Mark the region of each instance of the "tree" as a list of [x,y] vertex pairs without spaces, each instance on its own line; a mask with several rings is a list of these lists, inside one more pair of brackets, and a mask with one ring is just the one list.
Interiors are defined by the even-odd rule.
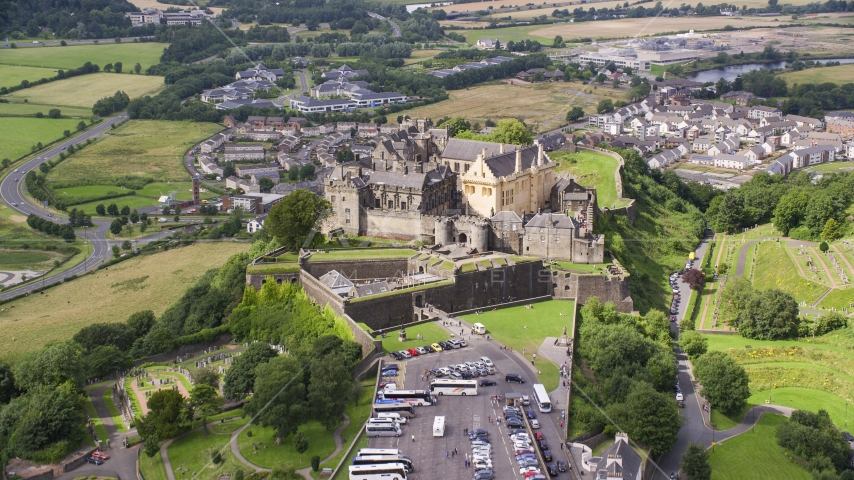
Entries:
[[120,220],[117,219],[112,221],[110,225],[110,230],[113,235],[118,235],[122,232],[123,226]]
[[140,74],[141,70],[141,66],[140,63],[136,63],[134,66],[134,71],[136,74]]
[[119,258],[121,255],[121,251],[118,245],[113,245],[112,248],[113,257],[115,258]]
[[272,179],[267,177],[262,177],[259,181],[259,186],[262,192],[268,192],[274,187],[274,183]]
[[115,203],[111,203],[107,208],[107,213],[112,216],[118,216],[119,214],[119,210],[116,204]]
[[131,250],[132,246],[131,242],[128,240],[126,240],[122,243],[121,248],[126,251],[127,251]]
[[114,69],[116,73],[121,73],[123,68],[122,62],[116,62],[114,65]]
[[109,63],[105,65],[104,64],[103,70],[108,73],[112,71],[113,67],[113,64]]
[[77,131],[81,131],[85,129],[86,127],[86,125],[84,121],[81,121],[77,124],[76,129]]
[[336,151],[336,162],[341,163],[345,163],[350,162],[355,160],[355,156],[350,148],[344,148]]
[[190,375],[194,385],[207,385],[215,389],[219,389],[220,379],[218,374],[213,370],[209,368],[203,367],[190,372]]
[[789,421],[778,426],[776,434],[778,444],[785,449],[791,451],[805,462],[809,462],[809,468],[816,473],[826,471],[834,473],[846,469],[850,450],[849,444],[844,438],[841,431],[834,425],[826,411],[822,409],[816,413],[800,410],[793,411]]
[[97,214],[102,216],[106,214],[106,210],[104,205],[102,204],[98,204],[96,207],[96,212]]
[[103,345],[95,348],[85,356],[86,373],[93,378],[103,378],[110,374],[125,370],[133,366],[133,359],[126,353],[128,350],[120,348],[114,345]]
[[27,354],[15,363],[12,369],[17,390],[29,392],[36,389],[38,385],[55,386],[68,382],[75,386],[80,385],[84,378],[84,367],[81,347],[73,341],[64,341],[50,344],[34,352]]
[[353,381],[347,363],[342,355],[338,352],[333,352],[314,362],[311,367],[311,378],[308,390],[308,401],[311,406],[313,417],[319,421],[328,431],[332,429],[343,421],[346,402],[352,389]]
[[130,215],[130,219],[131,223],[135,223],[139,222],[140,218],[139,214],[137,210],[138,209],[135,209],[131,211]]
[[55,109],[50,109],[48,114],[49,118],[51,118],[56,119],[61,117],[61,112],[59,109],[53,108]]
[[676,441],[681,422],[676,404],[672,398],[671,392],[666,394],[655,391],[651,384],[642,381],[634,384],[624,403],[609,405],[606,410],[615,423],[625,428],[630,438],[649,447],[653,455],[660,455],[670,450]]
[[696,358],[706,353],[707,349],[707,340],[704,336],[697,332],[692,330],[688,330],[679,334],[679,338],[678,340],[680,348],[692,359]]
[[300,456],[299,458],[301,463],[301,455],[308,449],[309,445],[309,438],[301,431],[296,433],[293,440],[295,450],[297,451]]
[[306,392],[305,385],[301,381],[303,372],[297,359],[289,356],[279,356],[261,364],[255,370],[254,394],[244,408],[248,415],[255,417],[260,425],[275,428],[277,433],[277,442],[293,433],[296,433],[299,426],[308,420],[309,407],[306,402]]
[[530,145],[533,141],[533,137],[531,133],[523,123],[516,119],[505,119],[498,122],[489,136],[489,141],[518,145]]
[[576,106],[571,109],[567,114],[566,119],[569,122],[574,123],[581,119],[584,115],[584,110],[580,107]]
[[606,113],[612,111],[614,108],[613,101],[610,99],[605,99],[600,101],[597,105],[597,113]]
[[831,242],[841,237],[842,233],[839,223],[835,218],[829,218],[826,223],[819,237],[825,242]]
[[142,311],[136,312],[130,316],[126,322],[127,326],[132,330],[135,338],[143,338],[151,329],[155,323],[155,318],[154,313],[150,310],[144,310]]
[[774,289],[769,289],[755,294],[749,299],[739,320],[739,332],[742,337],[767,340],[793,337],[797,335],[799,319],[799,310],[797,301],[788,293]]
[[128,205],[126,205],[122,207],[120,213],[124,216],[129,216],[130,214],[130,209]]
[[147,403],[150,412],[137,421],[137,429],[141,436],[147,439],[151,436],[156,436],[157,440],[171,438],[186,430],[188,416],[187,407],[184,397],[176,390],[167,389],[157,391],[150,396]]
[[826,241],[822,241],[819,245],[819,249],[822,253],[826,253],[829,249],[829,246],[827,242]]
[[686,451],[682,456],[681,470],[686,475],[688,480],[711,480],[711,468],[709,464],[709,455],[707,450],[700,444],[690,442]]
[[746,309],[748,301],[753,297],[754,293],[750,280],[744,277],[736,277],[728,280],[721,292],[720,297],[721,313],[725,321],[734,326],[738,326],[738,321]]
[[252,343],[240,356],[234,358],[231,366],[226,372],[224,379],[224,385],[223,392],[225,397],[229,399],[239,399],[251,392],[255,381],[255,371],[258,365],[268,362],[272,358],[276,357],[276,351],[263,342]]
[[14,382],[14,376],[10,366],[0,361],[0,406],[7,404],[13,397],[17,396],[18,392]]
[[802,220],[809,198],[806,191],[794,191],[782,196],[778,202],[773,212],[774,218],[773,223],[775,228],[784,234],[784,236],[788,236],[790,230],[798,226]]
[[272,208],[265,223],[265,228],[284,246],[293,250],[321,245],[324,241],[323,235],[319,231],[319,225],[332,206],[328,201],[307,190],[300,189],[287,196]]
[[208,434],[207,425],[207,417],[217,414],[219,411],[224,399],[220,397],[217,390],[210,385],[204,384],[197,384],[190,393],[190,406],[193,410],[193,415],[202,419],[203,427],[206,436]]
[[709,400],[711,406],[720,410],[727,415],[739,414],[746,403],[746,399],[751,395],[748,385],[749,379],[745,370],[730,354],[722,351],[712,351],[701,356],[694,361],[694,372],[697,379],[702,386],[702,395]]
[[702,289],[705,284],[705,275],[701,270],[693,269],[689,269],[683,273],[683,279],[689,286],[693,290],[698,290]]
[[59,461],[65,454],[69,445],[77,445],[82,441],[84,433],[82,427],[85,418],[83,397],[72,382],[65,382],[58,385],[37,385],[30,391],[11,400],[9,404],[0,409],[0,446],[6,455],[13,457],[31,458],[38,453],[54,461]]
[[442,125],[448,129],[449,135],[450,137],[454,137],[461,132],[471,130],[471,124],[461,117],[454,117],[449,120]]
[[721,232],[733,233],[743,225],[744,221],[744,207],[741,197],[732,192],[729,192],[721,197],[717,197],[712,201],[711,210],[716,203],[718,198],[721,198],[718,208],[712,220],[713,227],[716,231]]

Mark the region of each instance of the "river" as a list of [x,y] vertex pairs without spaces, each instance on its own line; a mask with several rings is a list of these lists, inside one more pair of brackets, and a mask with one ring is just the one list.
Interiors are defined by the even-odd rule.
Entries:
[[[722,77],[730,82],[739,76],[754,70],[761,69],[783,68],[791,62],[782,61],[771,63],[754,63],[730,66],[714,69],[702,71],[692,74],[687,75],[688,79],[699,82],[716,82]],[[842,59],[815,59],[823,62],[832,61],[837,61],[843,64],[854,63],[854,58],[846,58]]]

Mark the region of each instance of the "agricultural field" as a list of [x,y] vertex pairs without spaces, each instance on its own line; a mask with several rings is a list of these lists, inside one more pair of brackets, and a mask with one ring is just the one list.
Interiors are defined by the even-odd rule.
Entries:
[[776,442],[775,428],[787,420],[783,415],[765,414],[758,421],[755,428],[715,446],[710,452],[709,462],[712,468],[712,480],[732,480],[745,478],[745,469],[750,469],[751,477],[760,478],[772,478],[780,480],[808,480],[811,476],[786,456],[783,449]]
[[[123,322],[133,312],[148,309],[159,315],[191,285],[209,269],[219,267],[232,255],[246,250],[249,245],[229,242],[199,244],[135,258],[50,289],[42,295],[34,295],[8,303],[0,314],[0,331],[4,332],[6,346],[0,353],[2,360],[12,360],[27,352],[39,348],[50,341],[68,339],[82,327],[99,322]],[[47,308],[48,305],[62,305],[62,309]]]
[[755,260],[755,267],[752,280],[755,288],[761,290],[775,288],[789,293],[800,302],[804,301],[811,305],[827,290],[826,286],[802,277],[798,267],[784,249],[789,247],[778,246],[777,242],[764,242],[759,245]]
[[[173,122],[149,120],[130,121],[106,133],[104,138],[74,154],[49,172],[47,179],[48,187],[64,188],[80,186],[109,188],[116,190],[118,180],[128,177],[150,179],[156,182],[187,182],[190,176],[183,167],[182,156],[191,146],[221,130],[220,125],[192,122]],[[159,194],[161,185],[144,191],[152,196]]]
[[[101,67],[108,63],[123,62],[123,72],[132,72],[134,65],[140,63],[143,71],[148,67],[159,62],[163,51],[166,45],[161,43],[128,43],[116,44],[111,42],[97,45],[83,45],[59,47],[4,49],[0,52],[0,64],[61,69],[69,69],[81,67],[88,61]],[[163,8],[163,4],[157,4],[159,8]]]
[[91,106],[85,107],[56,107],[48,105],[33,104],[27,103],[0,103],[0,116],[33,116],[40,112],[46,117],[51,109],[55,108],[59,108],[62,116],[66,117],[85,118],[93,117]]
[[28,103],[47,105],[46,110],[55,106],[61,107],[65,106],[91,108],[94,103],[100,99],[112,95],[117,91],[124,91],[131,98],[153,94],[165,87],[163,77],[139,75],[128,76],[112,73],[94,73],[96,74],[83,75],[49,83],[18,91],[9,95],[10,99],[21,102],[27,99]]
[[[558,82],[512,85],[502,82],[494,82],[460,90],[449,90],[450,99],[410,110],[407,114],[413,118],[427,118],[438,119],[444,116],[452,117],[461,116],[472,122],[490,119],[496,121],[507,118],[518,118],[524,121],[536,131],[547,131],[565,123],[566,112],[574,106],[580,106],[589,113],[595,111],[596,104],[604,98],[623,99],[626,91],[604,86],[583,85],[579,82]],[[501,99],[500,103],[494,99]]]
[[[131,209],[157,205],[159,197],[175,191],[177,200],[192,200],[191,182],[156,182],[147,184],[140,190],[132,190],[122,187],[106,185],[99,185],[63,188],[54,190],[54,196],[68,196],[86,198],[96,198],[106,196],[112,193],[125,193],[125,196],[111,198],[76,204],[72,207],[94,215],[96,205],[101,204],[108,205],[114,202],[120,209],[126,205]],[[200,187],[200,198],[205,199],[213,198],[218,195]]]
[[555,171],[575,179],[579,185],[596,187],[597,202],[600,208],[614,206],[618,199],[618,194],[616,188],[615,175],[619,167],[619,162],[611,156],[594,152],[580,150],[576,153],[560,152],[548,154],[551,159],[558,162]]
[[9,87],[19,85],[23,80],[36,81],[42,78],[49,78],[56,75],[56,70],[51,68],[32,67],[22,66],[4,65],[0,64],[0,87]]
[[40,142],[45,145],[63,137],[64,130],[76,131],[76,126],[80,120],[76,119],[58,119],[23,117],[0,117],[0,158],[16,159],[31,152],[31,147]]
[[[542,25],[527,25],[525,26],[518,26],[485,30],[459,30],[455,32],[464,36],[468,43],[475,43],[480,39],[486,38],[499,39],[502,43],[523,41],[527,39],[540,41],[542,43],[552,43],[554,36],[548,37],[530,32],[542,29]],[[441,24],[446,27],[461,26],[465,26],[469,27],[473,26],[471,22],[442,21]],[[482,5],[482,3],[462,4],[465,5]],[[487,23],[482,24],[487,26]]]
[[786,73],[781,75],[786,80],[789,85],[800,84],[813,83],[817,84],[829,82],[840,84],[851,83],[854,76],[854,64],[847,64],[831,67],[811,68],[795,72]]

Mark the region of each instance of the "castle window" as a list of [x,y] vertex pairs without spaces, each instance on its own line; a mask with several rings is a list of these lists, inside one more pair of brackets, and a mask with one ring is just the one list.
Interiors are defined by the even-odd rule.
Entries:
[[342,196],[342,202],[345,202],[346,200],[346,198]]
[[468,164],[466,164],[464,168],[464,172],[468,172],[470,168],[470,165]]
[[406,202],[401,202],[401,208],[402,210],[406,210],[407,204]]
[[559,237],[555,237],[555,242],[557,243],[561,242],[560,241]]
[[381,208],[381,203],[380,199],[375,199],[375,208]]
[[336,196],[332,195],[334,196],[331,196],[331,202],[334,203],[336,202]]
[[528,235],[527,238],[528,241],[531,241],[531,235]]
[[547,237],[543,235],[542,237],[541,235],[541,242],[544,243],[546,238]]
[[392,200],[388,200],[388,209],[393,209],[394,207],[394,201]]

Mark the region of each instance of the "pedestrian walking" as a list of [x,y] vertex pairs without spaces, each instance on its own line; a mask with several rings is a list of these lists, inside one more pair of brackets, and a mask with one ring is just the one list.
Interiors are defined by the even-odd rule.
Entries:
[[446,460],[449,456],[449,451],[446,451]]
[[560,428],[563,428],[563,421],[561,421],[559,422]]
[[488,420],[490,424],[491,422],[491,415],[488,415]]
[[456,447],[455,446],[454,451],[453,449],[455,456],[458,452]]
[[560,449],[562,450],[564,449],[564,445],[562,441],[560,444]]
[[465,428],[464,430],[464,434],[468,435],[466,434],[468,434],[468,428]]
[[412,442],[415,442],[415,437],[413,434],[411,437]]
[[531,364],[534,365],[534,360],[532,357]]

